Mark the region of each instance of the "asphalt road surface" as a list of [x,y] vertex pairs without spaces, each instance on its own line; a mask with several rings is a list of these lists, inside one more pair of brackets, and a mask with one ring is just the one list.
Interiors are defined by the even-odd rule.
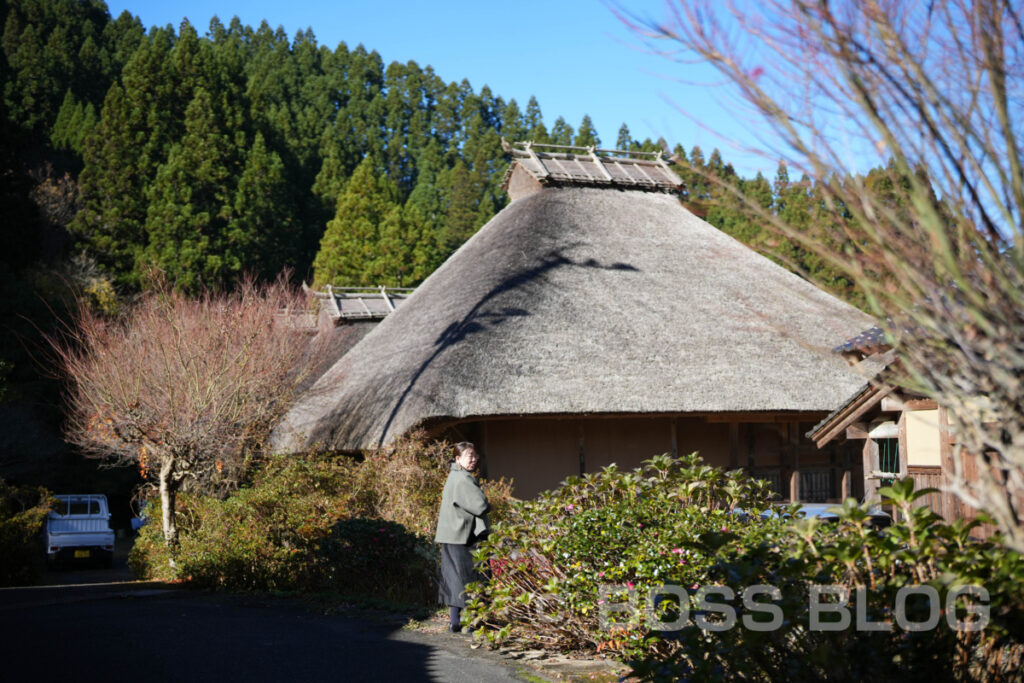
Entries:
[[162,681],[188,682],[353,681],[447,681],[459,683],[520,681],[515,668],[485,649],[471,650],[468,637],[446,634],[430,634],[402,629],[399,624],[327,614],[293,601],[199,592],[152,583],[103,583],[0,589],[0,681],[81,683],[92,681],[146,683]]

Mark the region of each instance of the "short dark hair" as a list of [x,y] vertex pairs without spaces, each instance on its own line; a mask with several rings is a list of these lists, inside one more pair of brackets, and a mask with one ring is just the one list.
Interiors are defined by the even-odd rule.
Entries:
[[476,451],[476,446],[471,442],[466,441],[457,443],[454,447],[454,450],[456,457],[462,456],[466,451],[471,450]]

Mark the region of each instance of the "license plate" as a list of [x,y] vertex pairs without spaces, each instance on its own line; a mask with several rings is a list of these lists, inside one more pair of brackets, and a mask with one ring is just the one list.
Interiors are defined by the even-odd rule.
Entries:
[[90,558],[90,550],[74,550],[74,558],[78,559],[81,558]]

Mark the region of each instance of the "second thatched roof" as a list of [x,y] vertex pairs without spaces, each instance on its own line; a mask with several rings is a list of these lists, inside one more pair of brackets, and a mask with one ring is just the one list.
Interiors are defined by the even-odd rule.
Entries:
[[510,203],[419,287],[407,301],[326,372],[293,409],[276,433],[277,446],[295,451],[319,443],[331,449],[352,451],[381,444],[419,425],[466,418],[525,415],[624,414],[832,411],[865,381],[829,349],[871,324],[870,318],[768,260],[690,213],[671,194],[581,187],[548,187]]

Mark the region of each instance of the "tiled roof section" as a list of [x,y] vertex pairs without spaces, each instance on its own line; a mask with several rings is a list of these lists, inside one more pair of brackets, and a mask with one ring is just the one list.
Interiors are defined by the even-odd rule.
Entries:
[[[558,145],[543,145],[530,142],[512,143],[502,140],[503,149],[514,158],[517,163],[542,185],[581,186],[603,186],[671,192],[679,192],[683,186],[682,180],[671,169],[661,153],[633,152]],[[506,185],[515,164],[513,163],[505,177]]]
[[871,353],[882,347],[886,347],[889,345],[884,331],[880,326],[875,325],[833,349],[834,352],[841,353],[859,352],[866,353]]

